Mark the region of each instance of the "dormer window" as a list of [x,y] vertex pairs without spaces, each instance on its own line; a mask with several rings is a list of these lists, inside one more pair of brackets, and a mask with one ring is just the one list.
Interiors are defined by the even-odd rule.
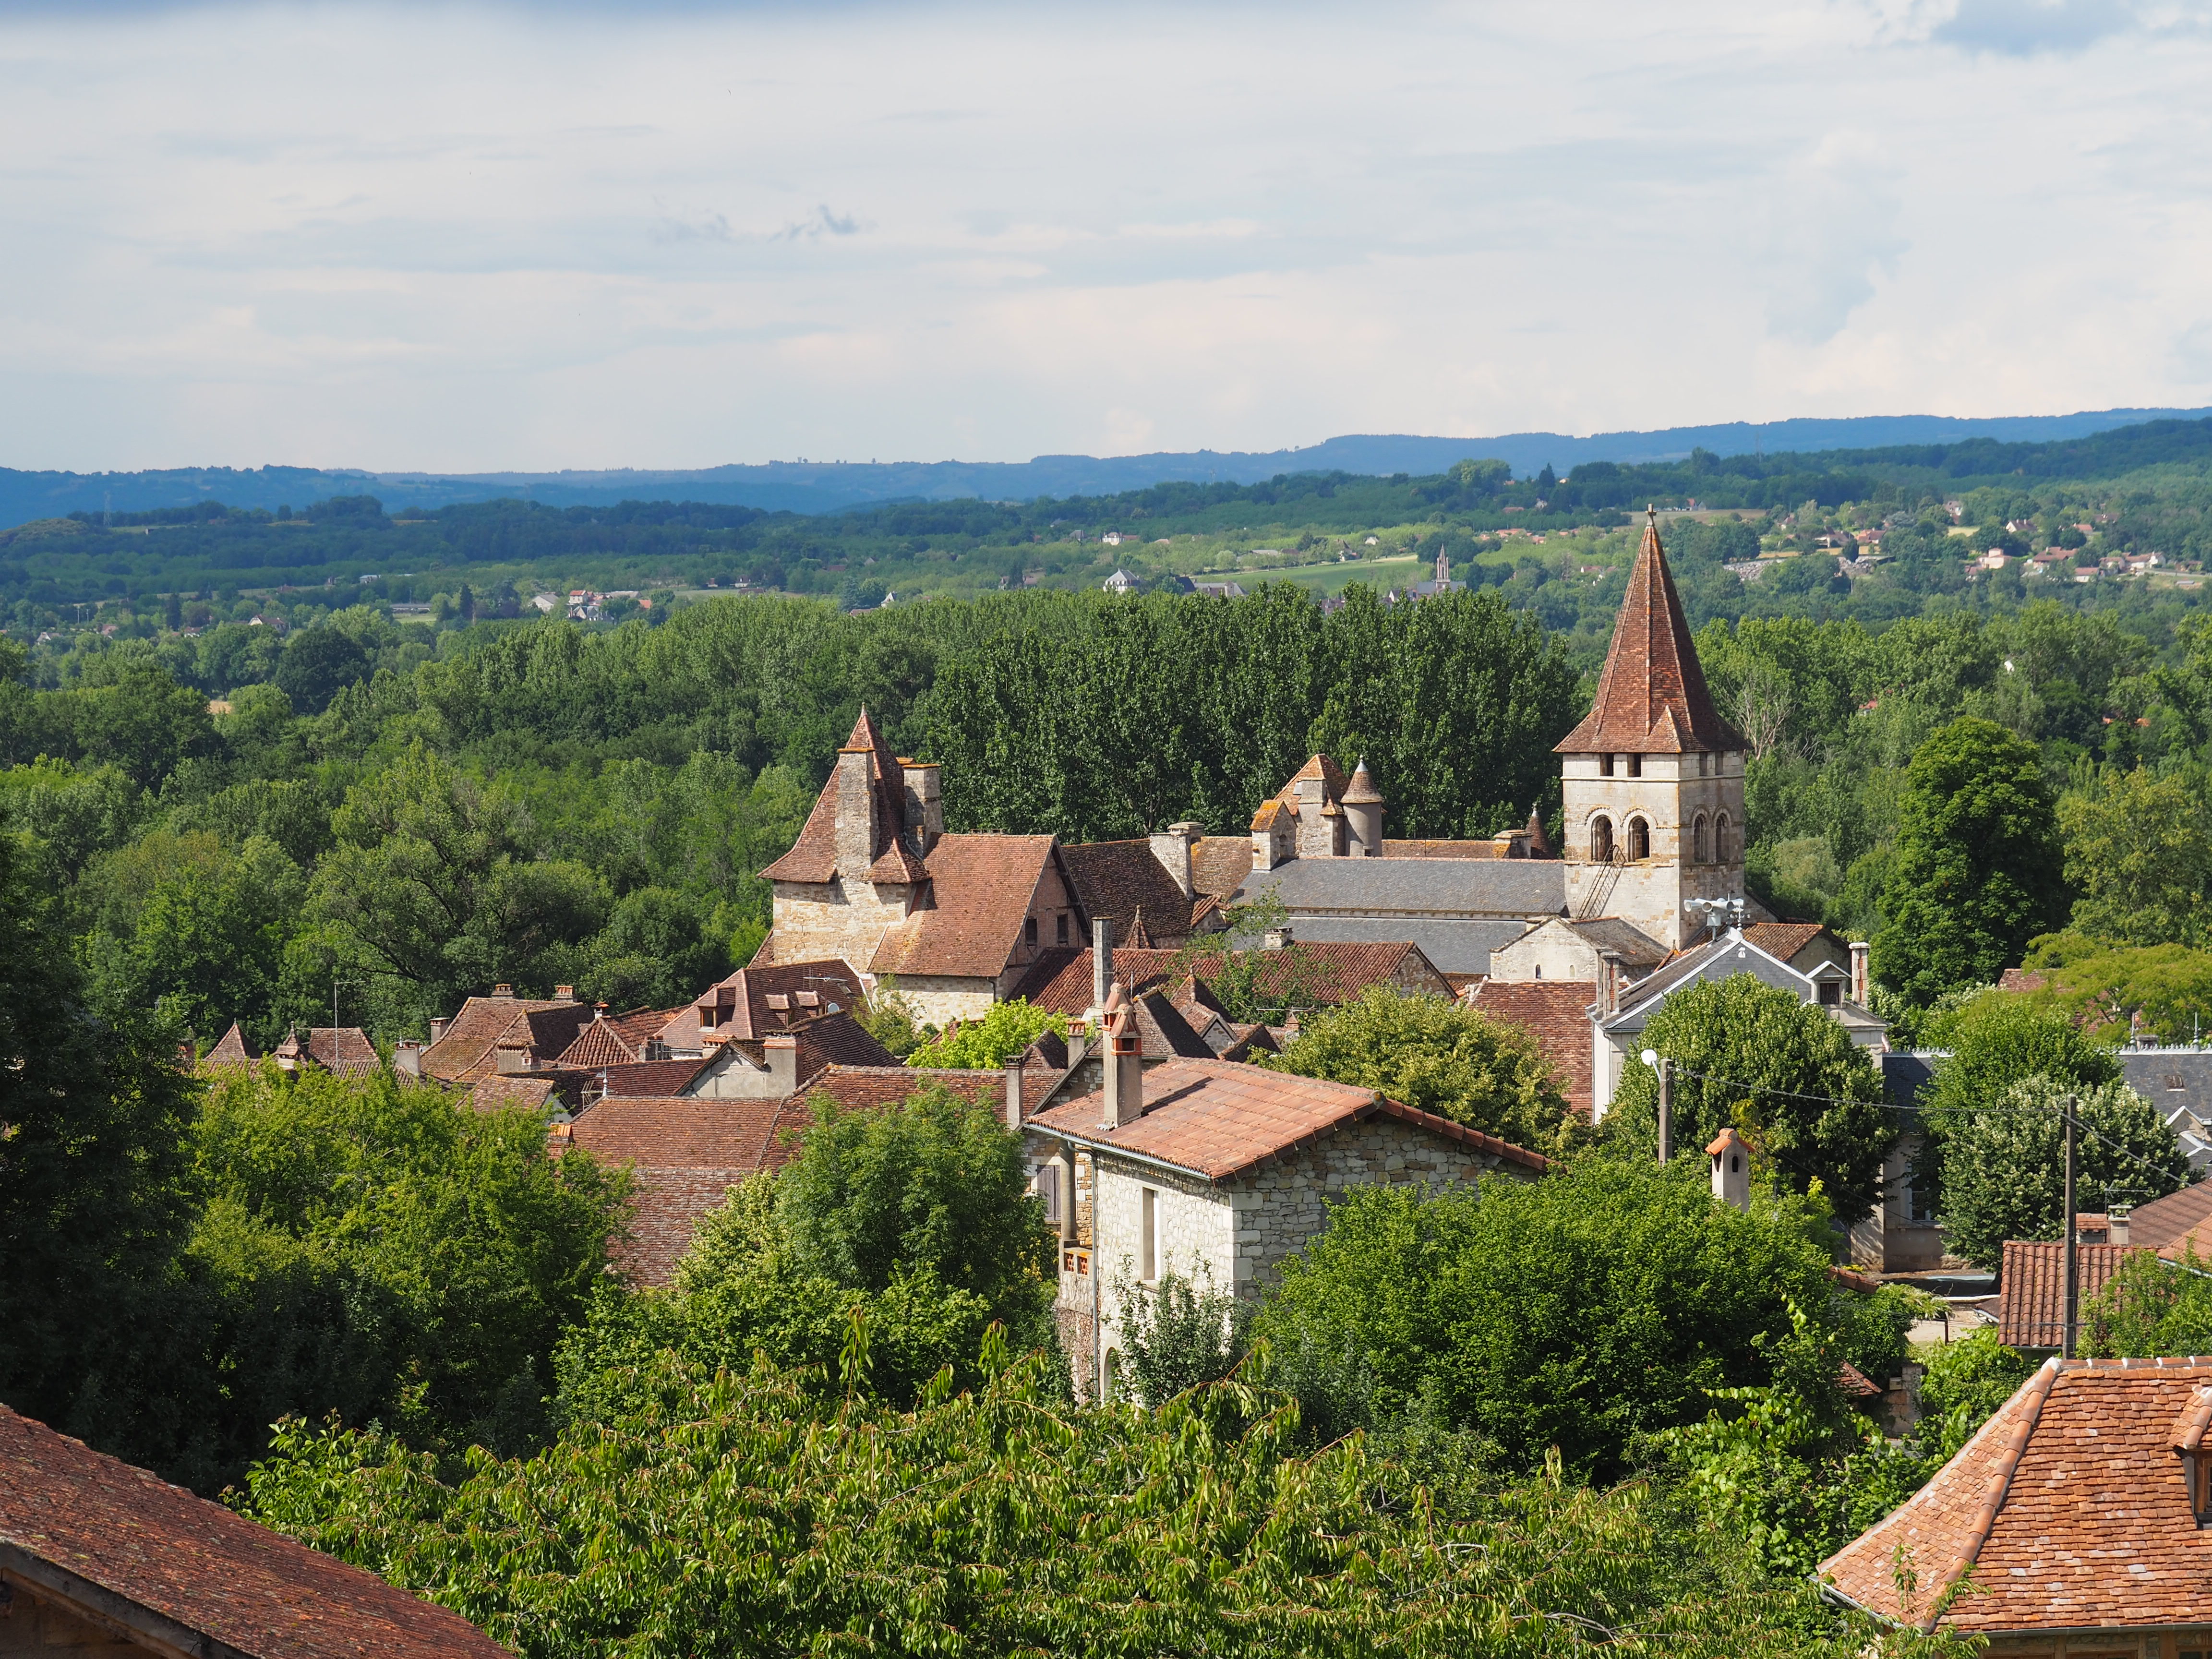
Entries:
[[1839,982],[1830,981],[1824,981],[1818,983],[1816,990],[1818,1002],[1824,1006],[1840,1006],[1842,1000],[1842,988]]

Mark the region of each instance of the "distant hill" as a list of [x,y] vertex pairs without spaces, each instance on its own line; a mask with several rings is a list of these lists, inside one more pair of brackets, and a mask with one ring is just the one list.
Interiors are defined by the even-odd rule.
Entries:
[[0,529],[76,512],[138,513],[216,501],[240,508],[300,507],[332,496],[374,493],[392,509],[522,496],[550,506],[609,506],[625,500],[676,501],[821,514],[885,501],[975,498],[1002,501],[1113,494],[1172,481],[1256,483],[1283,473],[1337,471],[1363,475],[1434,474],[1468,457],[1500,458],[1525,477],[1548,465],[1562,473],[1591,460],[1632,464],[1680,459],[1698,447],[1725,455],[1959,445],[1970,439],[2010,444],[2062,441],[2154,420],[2212,416],[2212,410],[2124,409],[2057,416],[1971,419],[1917,415],[1727,424],[1576,436],[1543,432],[1468,438],[1346,434],[1310,447],[1265,453],[1164,453],[1129,457],[1040,456],[1024,463],[793,461],[691,470],[434,474],[274,467],[240,470],[219,467],[93,474],[0,470]]

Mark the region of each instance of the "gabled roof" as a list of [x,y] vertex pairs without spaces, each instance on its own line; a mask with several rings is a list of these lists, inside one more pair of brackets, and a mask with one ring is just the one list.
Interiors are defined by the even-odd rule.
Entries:
[[422,1052],[422,1074],[448,1082],[474,1082],[497,1072],[497,1048],[503,1038],[520,1042],[538,1060],[550,1062],[564,1051],[596,1011],[585,1002],[471,996],[453,1019],[443,1037]]
[[[1975,1583],[1940,1619],[1945,1629],[1990,1635],[2212,1623],[2212,1533],[2197,1526],[2180,1453],[2193,1432],[2201,1440],[2212,1382],[2212,1358],[2047,1361],[1941,1471],[1901,1507],[1820,1565],[1835,1594],[1880,1616],[1929,1628],[1939,1595],[1971,1566]],[[1906,1559],[1918,1579],[1913,1607],[1901,1604],[1896,1567]]]
[[[2063,1243],[2057,1242],[2005,1241],[2000,1267],[2000,1340],[2008,1346],[2026,1349],[2052,1349],[2063,1345],[2064,1293]],[[2132,1243],[2126,1245],[2076,1243],[2077,1317],[2130,1255],[2154,1253],[2147,1247]]]
[[378,1070],[381,1062],[374,1044],[362,1028],[311,1028],[306,1047],[307,1055],[325,1070],[342,1075],[359,1075]]
[[868,967],[872,974],[993,978],[1005,971],[1021,941],[1023,920],[1057,848],[1053,836],[969,835],[943,836],[927,855],[930,904],[886,930]]
[[626,1237],[617,1239],[609,1252],[615,1266],[633,1283],[646,1285],[665,1284],[690,1243],[700,1218],[725,1200],[727,1189],[761,1169],[781,1102],[775,1100],[728,1100],[610,1096],[556,1129],[556,1143],[584,1147],[605,1164],[631,1168],[633,1193]]
[[1541,1172],[1548,1162],[1534,1152],[1388,1100],[1371,1090],[1221,1060],[1173,1060],[1143,1073],[1145,1111],[1138,1120],[1113,1129],[1101,1127],[1101,1098],[1096,1091],[1057,1104],[1032,1120],[1036,1127],[1089,1146],[1118,1151],[1173,1166],[1217,1182],[1229,1180],[1302,1148],[1352,1123],[1382,1115],[1531,1171]]
[[556,1058],[556,1064],[563,1067],[593,1067],[637,1063],[645,1060],[647,1047],[680,1010],[639,1008],[618,1015],[598,1017],[581,1029],[573,1043]]
[[1784,963],[1790,963],[1801,951],[1828,931],[1822,924],[1776,921],[1748,924],[1742,929],[1743,936]]
[[464,1619],[229,1510],[0,1407],[0,1565],[46,1598],[133,1632],[132,1646],[163,1652],[220,1653],[262,1659],[505,1659],[507,1651]]
[[1514,983],[1486,981],[1474,987],[1470,1005],[1484,1014],[1534,1036],[1557,1076],[1571,1109],[1588,1121],[1594,1103],[1593,1048],[1589,1012],[1597,997],[1595,983],[1555,981]]
[[841,957],[779,963],[757,958],[708,989],[690,1006],[672,1012],[658,1034],[659,1041],[673,1049],[698,1048],[702,1012],[712,1012],[714,1029],[726,1032],[732,1040],[750,1040],[793,1030],[810,1020],[858,1008],[864,1000],[860,974]]
[[1275,799],[1296,811],[1301,800],[1297,785],[1303,781],[1320,781],[1323,786],[1322,798],[1324,802],[1341,800],[1349,787],[1347,779],[1333,758],[1325,754],[1317,753],[1311,757],[1277,793]]
[[1658,753],[1743,750],[1749,745],[1714,709],[1686,617],[1670,574],[1654,517],[1649,518],[1589,715],[1555,748],[1560,754],[1608,751]]
[[[2212,1216],[2212,1181],[2185,1187],[2174,1193],[2134,1207],[2128,1219],[2129,1243],[2161,1249],[2179,1244]],[[2209,1254],[2205,1244],[2199,1243],[2199,1255]]]
[[[1146,930],[1155,938],[1180,941],[1189,931],[1193,905],[1155,854],[1148,839],[1065,845],[1059,851],[1077,907],[1085,925],[1102,918],[1113,921],[1116,944],[1129,941],[1137,915],[1141,911]],[[1249,842],[1242,842],[1249,868]]]

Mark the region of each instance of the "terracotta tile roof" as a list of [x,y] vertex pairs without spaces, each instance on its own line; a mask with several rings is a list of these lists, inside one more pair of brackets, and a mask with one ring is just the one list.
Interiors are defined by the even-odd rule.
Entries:
[[1103,918],[1113,921],[1116,944],[1130,942],[1135,918],[1140,912],[1155,943],[1179,944],[1189,931],[1193,904],[1155,855],[1147,839],[1066,845],[1059,850],[1075,901],[1085,924]]
[[1549,1166],[1540,1155],[1385,1099],[1370,1090],[1220,1060],[1171,1060],[1142,1073],[1146,1111],[1136,1121],[1112,1130],[1100,1127],[1102,1101],[1096,1090],[1054,1106],[1033,1120],[1038,1128],[1155,1159],[1218,1182],[1229,1180],[1356,1121],[1381,1113],[1537,1172]]
[[1341,798],[1346,804],[1380,805],[1384,799],[1375,785],[1362,757],[1358,761]]
[[647,1097],[664,1097],[682,1095],[708,1063],[703,1057],[616,1064],[588,1069],[563,1067],[556,1073],[556,1085],[564,1096],[580,1100],[586,1089],[596,1092],[603,1083],[608,1094]]
[[[917,878],[908,871],[910,862],[899,845],[905,814],[903,770],[863,707],[842,753],[862,752],[869,755],[869,836],[866,853],[872,866],[879,866],[886,854],[896,849],[901,854],[879,875],[871,867],[870,878],[905,882]],[[759,874],[767,880],[817,884],[830,881],[838,866],[837,826],[840,775],[835,768],[792,848]]]
[[[2203,1182],[2135,1207],[2128,1218],[2129,1243],[2161,1249],[2178,1244],[2212,1216],[2212,1182]],[[2200,1243],[2199,1255],[2211,1254]]]
[[1218,896],[1231,893],[1253,874],[1253,846],[1247,836],[1203,836],[1193,844],[1193,885],[1199,894]]
[[927,1085],[938,1085],[967,1098],[989,1105],[995,1111],[1004,1110],[1006,1075],[1002,1068],[964,1069],[891,1066],[854,1066],[839,1065],[817,1076],[787,1104],[800,1103],[818,1094],[826,1097],[844,1111],[878,1110],[904,1101]]
[[605,1164],[631,1168],[634,1188],[626,1235],[610,1251],[615,1267],[633,1282],[647,1285],[665,1284],[690,1243],[701,1218],[724,1201],[727,1188],[762,1169],[783,1103],[778,1100],[719,1100],[609,1096],[556,1130],[556,1143],[585,1147]]
[[1827,931],[1820,923],[1777,922],[1747,924],[1741,930],[1745,938],[1778,959],[1789,963],[1800,951]]
[[672,1048],[697,1049],[702,1014],[712,1012],[712,1028],[726,1032],[732,1040],[754,1039],[793,1030],[807,1020],[858,1008],[864,1000],[860,975],[841,957],[778,963],[757,956],[754,962],[710,987],[688,1007],[675,1011],[658,1034],[659,1041]]
[[1748,744],[1715,711],[1653,518],[1648,522],[1589,716],[1555,748],[1561,754],[1609,751],[1659,753],[1743,750]]
[[556,1064],[566,1067],[586,1067],[638,1063],[647,1059],[647,1048],[681,1010],[637,1008],[618,1015],[598,1017],[583,1027],[569,1047],[556,1057]]
[[529,1074],[495,1075],[480,1079],[471,1085],[471,1103],[475,1110],[489,1111],[514,1104],[534,1109],[544,1107],[556,1085],[556,1079],[549,1074]]
[[252,1053],[245,1038],[240,1024],[234,1021],[224,1036],[210,1048],[200,1063],[209,1066],[250,1067],[258,1057]]
[[1596,1000],[1597,987],[1590,982],[1551,981],[1510,984],[1490,981],[1476,986],[1470,1004],[1483,1014],[1534,1036],[1557,1076],[1571,1109],[1588,1121],[1594,1108],[1593,1034],[1589,1011]]
[[[2028,1349],[2058,1348],[2063,1340],[2064,1296],[2063,1244],[2058,1242],[2006,1241],[2000,1266],[2000,1337],[2008,1346]],[[2076,1248],[2077,1308],[2083,1310],[2130,1254],[2149,1254],[2148,1247],[2129,1244],[2078,1244]]]
[[1297,786],[1299,782],[1318,780],[1323,783],[1322,799],[1327,800],[1341,800],[1348,787],[1348,781],[1333,758],[1325,754],[1316,754],[1297,771],[1275,797],[1294,809],[1300,801]]
[[422,1073],[448,1082],[473,1082],[497,1073],[496,1048],[502,1038],[520,1039],[537,1059],[550,1063],[566,1049],[596,1011],[589,1003],[473,996],[467,998],[440,1040],[423,1051]]
[[931,904],[885,932],[869,965],[872,974],[994,977],[1005,971],[1021,941],[1023,922],[1057,845],[1052,836],[947,835],[939,839],[927,858]]
[[49,1585],[57,1599],[137,1628],[142,1647],[162,1641],[161,1651],[222,1651],[269,1659],[506,1659],[506,1650],[460,1617],[232,1512],[0,1407],[0,1559],[19,1580]]
[[1907,1617],[1896,1592],[1894,1564],[1900,1548],[1910,1553],[1920,1583],[1912,1622],[1971,1564],[1976,1583],[1942,1619],[1944,1627],[1971,1633],[2106,1630],[2212,1623],[2212,1533],[2200,1528],[2187,1489],[2183,1446],[2212,1413],[2212,1358],[2047,1361],[1933,1479],[1896,1511],[1821,1565],[1835,1589],[1856,1604],[1893,1620]]
[[1278,797],[1272,797],[1261,803],[1255,811],[1249,828],[1255,831],[1266,831],[1285,817],[1296,817],[1295,804],[1286,803]]
[[[1322,1006],[1351,1002],[1371,985],[1394,983],[1401,974],[1441,997],[1452,994],[1449,982],[1411,943],[1297,941],[1293,947],[1305,966],[1293,970],[1285,957],[1279,975],[1300,974]],[[1092,1005],[1092,951],[1087,948],[1039,962],[1019,981],[1014,994],[1052,1012],[1079,1016]],[[1180,951],[1118,949],[1114,952],[1115,979],[1136,993],[1165,982],[1169,975],[1194,971],[1201,982],[1207,978],[1207,958],[1203,953],[1187,962]],[[1263,991],[1281,981],[1278,975],[1263,972],[1259,978]],[[1261,952],[1263,969],[1276,953]]]
[[357,1075],[379,1070],[381,1061],[373,1042],[361,1028],[311,1028],[307,1046],[307,1055],[326,1070],[343,1075]]
[[896,1066],[899,1060],[871,1035],[849,1012],[812,1021],[797,1029],[799,1076],[804,1080],[829,1066]]

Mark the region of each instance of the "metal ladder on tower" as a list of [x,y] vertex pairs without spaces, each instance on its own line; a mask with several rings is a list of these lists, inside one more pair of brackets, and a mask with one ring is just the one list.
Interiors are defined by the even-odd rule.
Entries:
[[1592,920],[1605,915],[1613,892],[1618,884],[1625,859],[1623,853],[1617,848],[1612,858],[1602,866],[1599,875],[1588,890],[1574,914],[1574,920],[1580,921]]

